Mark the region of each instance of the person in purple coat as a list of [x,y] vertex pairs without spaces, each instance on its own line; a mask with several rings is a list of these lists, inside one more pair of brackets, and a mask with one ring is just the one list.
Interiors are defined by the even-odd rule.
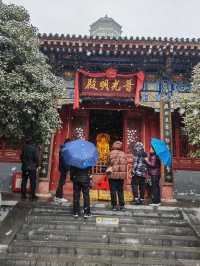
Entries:
[[151,179],[152,187],[151,191],[152,193],[152,203],[149,205],[155,206],[159,206],[160,204],[160,169],[161,163],[159,158],[156,154],[152,147],[151,147],[149,156],[145,160],[147,164],[148,168],[148,173]]

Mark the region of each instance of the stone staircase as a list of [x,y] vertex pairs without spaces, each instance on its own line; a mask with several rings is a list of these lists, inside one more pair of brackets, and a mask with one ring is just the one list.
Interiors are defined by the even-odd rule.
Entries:
[[[11,244],[5,257],[0,260],[0,266],[73,266],[106,266],[110,265],[117,266],[125,265],[168,266],[176,266],[180,265],[191,266],[200,266],[200,240],[188,223],[184,218],[180,209],[163,207],[155,208],[144,206],[130,206],[124,211],[113,212],[108,209],[96,206],[92,209],[94,216],[85,220],[81,218],[74,219],[71,214],[71,206],[58,206],[51,204],[37,203],[31,210],[24,223]],[[114,217],[119,218],[119,225],[114,224],[100,225],[96,224],[96,217]]]

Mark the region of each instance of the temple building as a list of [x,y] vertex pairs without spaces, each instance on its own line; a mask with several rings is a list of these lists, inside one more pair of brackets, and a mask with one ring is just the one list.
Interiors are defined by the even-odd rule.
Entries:
[[[108,199],[109,193],[105,190],[101,189],[105,176],[106,163],[110,148],[115,140],[121,140],[128,158],[127,177],[125,182],[126,200],[131,200],[131,181],[132,147],[137,140],[142,141],[147,152],[149,151],[151,138],[157,137],[165,140],[173,154],[173,164],[172,169],[162,169],[162,178],[161,183],[163,200],[170,200],[182,198],[195,199],[200,199],[200,160],[191,158],[191,153],[194,149],[188,142],[188,138],[183,123],[183,114],[179,108],[173,105],[171,98],[175,92],[180,95],[189,94],[191,90],[191,75],[193,67],[200,62],[200,40],[195,39],[127,37],[121,37],[121,26],[112,19],[105,15],[90,26],[90,36],[84,36],[49,34],[40,35],[40,43],[41,51],[47,56],[56,74],[61,76],[65,79],[64,98],[59,100],[58,105],[60,116],[62,120],[62,129],[47,138],[44,148],[42,166],[39,181],[39,192],[44,193],[55,192],[59,177],[58,162],[59,149],[65,138],[82,138],[90,140],[96,144],[100,155],[99,161],[92,171],[95,186],[92,192],[94,197],[100,199]],[[19,163],[19,152],[1,146],[0,155],[0,161],[3,166]],[[69,180],[66,185],[66,194],[71,192],[72,186]]]

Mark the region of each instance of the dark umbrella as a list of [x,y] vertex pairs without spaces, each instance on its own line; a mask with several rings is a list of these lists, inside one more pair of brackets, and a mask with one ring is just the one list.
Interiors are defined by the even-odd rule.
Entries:
[[98,159],[98,152],[95,145],[92,143],[88,141],[82,140],[74,140],[76,141],[71,141],[65,144],[62,150],[62,153],[65,164],[70,166],[74,166],[79,168],[84,169],[88,167],[95,166]]

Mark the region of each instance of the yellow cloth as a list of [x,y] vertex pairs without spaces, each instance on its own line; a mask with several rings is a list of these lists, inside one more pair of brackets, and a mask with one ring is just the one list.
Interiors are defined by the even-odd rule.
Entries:
[[110,152],[109,145],[108,143],[103,143],[99,142],[101,143],[97,143],[97,149],[99,153],[99,160],[106,163],[108,159],[109,153]]

